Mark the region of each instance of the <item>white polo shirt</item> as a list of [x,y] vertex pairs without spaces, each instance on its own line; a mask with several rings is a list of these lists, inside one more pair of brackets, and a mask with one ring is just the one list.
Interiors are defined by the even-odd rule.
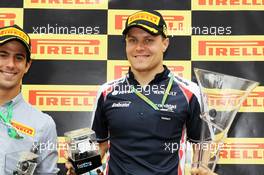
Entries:
[[[23,151],[29,151],[33,148],[39,148],[37,152],[39,156],[37,160],[38,165],[35,174],[41,174],[45,175],[52,174],[57,174],[58,170],[57,165],[58,156],[57,149],[57,135],[55,122],[53,120],[50,116],[38,110],[25,101],[20,92],[15,98],[11,100],[13,105],[12,125],[16,127],[20,135],[24,137],[23,139],[15,139],[9,137],[7,131],[7,127],[1,119],[0,122],[0,175],[8,174],[12,173],[6,171],[6,155],[14,152]],[[10,101],[0,107],[0,110],[5,116],[7,112],[7,107]]]

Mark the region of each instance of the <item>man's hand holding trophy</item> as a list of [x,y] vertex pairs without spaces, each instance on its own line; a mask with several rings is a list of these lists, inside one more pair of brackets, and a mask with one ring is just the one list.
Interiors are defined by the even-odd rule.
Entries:
[[89,128],[84,128],[80,129],[71,131],[65,133],[66,141],[68,146],[67,153],[67,157],[68,161],[70,161],[65,164],[68,170],[67,174],[83,174],[92,170],[102,165],[101,162],[101,157],[100,157],[98,144],[96,141],[96,137],[94,131],[93,131]]
[[35,170],[37,166],[37,161],[38,155],[35,154],[29,151],[18,151],[20,152],[15,152],[7,154],[5,158],[6,172],[15,175],[33,175]]

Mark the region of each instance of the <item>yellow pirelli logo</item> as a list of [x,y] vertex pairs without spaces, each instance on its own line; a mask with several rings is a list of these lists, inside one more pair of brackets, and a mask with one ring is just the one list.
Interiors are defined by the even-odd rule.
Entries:
[[239,108],[239,107],[242,103],[244,99],[245,91],[236,90],[232,89],[208,89],[204,88],[200,91],[202,91],[204,95],[204,98],[207,102],[208,107],[211,109],[215,109],[218,111],[235,110]]
[[[159,10],[159,11],[162,15],[167,25],[167,29],[168,35],[191,35],[191,12],[189,11],[185,11],[165,10]],[[135,10],[108,10],[108,34],[115,35],[122,35],[122,32],[125,27],[125,23],[128,17],[132,14],[136,12]]]
[[65,163],[66,161],[67,152],[68,146],[66,142],[66,141],[65,137],[58,137],[58,144],[57,142],[58,147],[57,145],[58,151],[58,163]]
[[83,86],[51,85],[53,86],[45,85],[22,85],[22,92],[25,98],[29,103],[43,111],[92,111],[94,106],[99,86]]
[[24,1],[24,8],[39,8],[56,9],[107,9],[108,7],[108,0],[28,0]]
[[32,55],[33,59],[38,59],[71,60],[107,60],[107,36],[101,35],[63,35],[53,34],[45,35],[31,34]]
[[222,10],[220,11],[227,10],[264,10],[264,1],[262,0],[193,0],[192,3],[192,10]]
[[156,25],[158,25],[160,21],[160,17],[156,15],[146,12],[139,12],[135,14],[130,16],[128,19],[128,24],[130,24],[134,22],[135,21],[139,20],[143,20],[147,21]]
[[264,112],[264,87],[262,86],[258,86],[260,87],[256,87],[243,102],[239,111],[242,112]]
[[24,32],[16,28],[12,27],[13,28],[5,28],[0,30],[0,37],[4,37],[5,36],[11,35],[22,38],[23,40],[29,44],[30,39],[29,38]]
[[208,106],[211,110],[211,108],[215,109],[219,111],[232,110],[239,108],[239,112],[264,112],[264,87],[256,87],[248,96],[245,100],[244,97],[243,97],[245,93],[244,91],[240,91],[231,89],[220,90],[216,89],[204,89],[202,90],[207,100]]
[[212,36],[208,37],[204,36],[192,36],[192,47],[193,45],[192,54],[192,60],[196,61],[254,61],[260,61],[264,60],[264,36],[224,36],[220,37],[220,36],[216,37]]
[[10,26],[16,24],[20,26],[22,29],[23,27],[23,9],[19,8],[1,8],[0,13],[0,28],[6,26]]
[[218,164],[264,164],[264,139],[262,138],[227,138],[221,149],[219,156],[220,158],[218,162]]
[[13,126],[20,132],[29,136],[33,137],[35,134],[35,129],[31,127],[25,125],[16,121],[12,120],[11,122],[12,126]]
[[[109,70],[107,76],[107,81],[109,81],[123,77],[128,71],[129,67],[129,63],[128,61],[114,60],[108,60],[107,65],[107,70]],[[189,61],[164,61],[164,64],[167,65],[168,69],[170,69],[174,74],[175,75],[186,78],[187,79],[191,79],[191,62]]]

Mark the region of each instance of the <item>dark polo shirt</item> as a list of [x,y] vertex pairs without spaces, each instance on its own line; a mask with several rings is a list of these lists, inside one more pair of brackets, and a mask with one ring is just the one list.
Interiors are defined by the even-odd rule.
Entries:
[[93,120],[93,129],[96,133],[99,142],[110,140],[110,149],[109,147],[110,157],[108,163],[108,175],[177,175],[179,170],[178,164],[184,153],[179,148],[184,138],[191,140],[195,140],[199,139],[200,129],[200,122],[199,88],[195,83],[173,75],[173,84],[167,99],[163,108],[166,110],[155,110],[147,103],[136,95],[131,88],[131,84],[160,108],[162,108],[161,104],[164,93],[172,73],[164,66],[165,70],[161,73],[156,75],[154,79],[143,89],[134,78],[133,74],[130,70],[126,77],[104,84],[99,92]]

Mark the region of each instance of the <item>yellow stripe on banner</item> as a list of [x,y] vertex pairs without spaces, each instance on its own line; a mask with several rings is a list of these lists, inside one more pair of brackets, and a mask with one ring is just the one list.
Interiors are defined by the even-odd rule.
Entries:
[[34,106],[43,111],[92,111],[94,106],[99,86],[91,85],[87,86],[61,85],[22,85],[22,92],[25,99],[27,101]]
[[[111,81],[122,77],[128,72],[129,67],[129,63],[128,61],[120,60],[108,60],[107,63],[107,68],[108,72],[107,77],[107,81]],[[176,75],[190,80],[191,78],[191,62],[189,61],[166,61],[168,60],[164,61],[164,64],[167,65],[168,69],[170,69],[174,75]]]
[[192,36],[192,61],[264,61],[264,36],[250,35],[252,36]]
[[24,8],[32,8],[51,9],[75,9],[73,10],[80,9],[107,9],[108,7],[108,0],[51,0],[25,0],[24,3]]
[[218,163],[219,164],[264,164],[264,138],[227,138],[223,147],[221,151],[220,152],[220,159]]
[[10,26],[16,24],[20,27],[23,28],[23,19],[24,13],[22,12],[24,12],[23,8],[0,8],[1,9],[0,12],[0,28],[6,26]]
[[[40,34],[31,34],[32,56],[33,59],[38,59],[61,60],[107,60],[107,35],[86,35],[86,33],[80,35],[74,34],[76,35],[67,35],[63,33],[69,33],[70,31],[75,32],[76,28],[73,31],[73,28],[70,29],[66,27],[65,28],[55,27],[51,28],[56,33],[61,33],[59,34],[44,34],[46,35],[41,34],[49,31],[49,26],[44,29],[39,29]],[[83,29],[79,29],[84,32],[87,31],[84,27]]]
[[248,10],[253,11],[260,10],[264,10],[264,1],[262,0],[192,0],[192,10],[208,10],[210,11],[214,10],[219,11],[224,11],[237,10],[235,11],[244,10]]
[[67,152],[67,145],[65,137],[58,137],[57,141],[58,140],[57,146],[58,152],[58,163],[65,163],[66,161],[65,156],[66,158]]
[[227,89],[223,90],[215,89],[203,89],[203,93],[206,94],[208,101],[208,105],[210,109],[215,109],[218,111],[234,110],[234,109],[238,108],[240,103],[242,102],[240,109],[239,107],[239,112],[264,112],[264,87],[262,86],[260,87],[256,87],[248,96],[244,101],[241,101],[242,96],[244,92],[243,91]]
[[249,95],[242,104],[240,109],[239,112],[264,112],[264,86],[258,86],[260,87],[256,87]]

